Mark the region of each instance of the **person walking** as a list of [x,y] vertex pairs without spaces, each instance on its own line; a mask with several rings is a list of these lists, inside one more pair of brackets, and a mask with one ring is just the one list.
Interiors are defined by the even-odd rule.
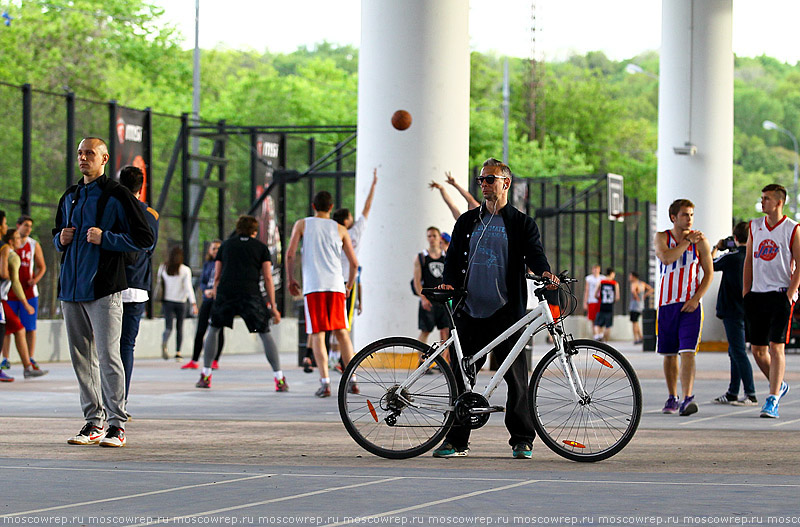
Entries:
[[640,279],[638,272],[629,272],[630,291],[629,318],[632,325],[632,330],[634,337],[634,345],[642,344],[643,338],[641,327],[639,320],[645,307],[646,299],[654,293],[654,288],[644,281]]
[[[38,301],[39,293],[37,285],[44,275],[47,269],[42,249],[39,243],[30,236],[33,225],[33,219],[28,215],[21,215],[16,223],[16,230],[19,234],[20,240],[20,245],[15,251],[20,258],[19,279],[22,286],[26,302],[35,309],[33,313],[29,314],[25,306],[13,289],[9,292],[8,305],[20,320],[25,329],[25,336],[30,362],[35,370],[39,368],[34,358],[38,309]],[[8,359],[8,346],[3,347],[3,363]]]
[[162,302],[165,324],[165,329],[162,335],[162,357],[165,361],[169,358],[168,349],[168,342],[174,323],[176,332],[176,346],[175,359],[180,362],[183,337],[183,324],[186,312],[186,304],[187,300],[191,302],[193,314],[197,315],[198,311],[194,288],[192,284],[192,273],[190,268],[183,263],[183,249],[176,245],[170,249],[167,262],[159,266],[158,277],[161,288]]
[[[716,305],[716,316],[722,320],[728,342],[728,352],[730,363],[730,381],[727,391],[711,401],[720,404],[734,404],[746,406],[753,406],[758,404],[751,365],[746,350],[744,308],[742,296],[743,284],[743,271],[748,233],[748,223],[740,222],[733,228],[733,236],[718,241],[712,251],[714,271],[721,271],[722,275]],[[738,397],[740,384],[744,387],[744,398],[740,401]],[[728,251],[717,259],[718,251]]]
[[[338,342],[342,359],[346,367],[353,355],[353,348],[348,331],[349,327],[346,314],[346,296],[352,289],[356,278],[357,260],[349,235],[345,227],[338,224],[330,218],[334,200],[328,191],[320,191],[313,197],[312,206],[315,212],[314,216],[298,220],[294,225],[286,257],[286,272],[290,293],[295,296],[303,294],[304,300],[306,332],[320,373],[320,388],[315,392],[315,396],[323,398],[331,395],[325,332],[332,331]],[[302,239],[302,290],[294,275],[297,249]],[[342,282],[341,252],[347,256],[349,267],[347,283]],[[347,388],[353,393],[357,393],[358,387],[354,384]]]
[[[207,389],[211,388],[212,364],[218,350],[218,337],[223,327],[232,328],[234,316],[240,316],[251,333],[257,333],[262,343],[267,360],[272,368],[277,392],[288,392],[289,388],[280,366],[280,359],[277,347],[270,334],[269,319],[272,318],[275,324],[280,322],[281,316],[276,303],[269,247],[256,238],[258,231],[258,220],[252,216],[243,215],[238,218],[235,235],[222,243],[216,255],[212,295],[214,299],[204,346],[204,364],[196,388]],[[267,298],[266,303],[259,283],[262,277]]]
[[746,322],[751,344],[752,353],[759,368],[769,381],[769,393],[759,415],[765,418],[779,418],[779,402],[789,390],[789,385],[784,381],[785,365],[784,349],[791,323],[791,316],[800,283],[800,238],[797,234],[797,223],[782,213],[787,194],[783,185],[771,184],[762,188],[761,209],[766,216],[750,221],[743,272],[743,298]]
[[158,240],[159,220],[159,214],[140,199],[144,181],[144,174],[140,168],[131,165],[121,168],[119,176],[120,184],[133,194],[153,234],[153,243],[147,248],[131,256],[125,268],[125,273],[128,286],[122,293],[123,310],[120,343],[121,358],[125,375],[125,400],[126,416],[130,419],[127,407],[133,368],[135,344],[139,332],[141,317],[142,319],[152,286],[152,256]]
[[[484,163],[478,180],[485,199],[482,205],[461,215],[454,226],[449,254],[445,262],[442,289],[465,288],[468,293],[464,304],[456,310],[455,321],[465,356],[472,356],[493,340],[525,314],[527,291],[525,275],[527,268],[558,283],[558,279],[551,274],[537,225],[534,220],[508,203],[508,193],[512,176],[510,167],[491,157]],[[505,424],[510,436],[509,443],[514,458],[531,458],[535,433],[527,399],[528,369],[526,354],[521,353],[504,376],[508,389],[505,418]],[[448,432],[443,443],[433,453],[433,457],[459,457],[468,455],[471,429],[456,423]],[[497,362],[502,362],[511,350],[511,345],[518,336],[519,332],[493,349]],[[464,389],[459,361],[452,361],[460,391]],[[479,371],[486,358],[475,363],[475,372]]]
[[594,328],[595,338],[604,342],[608,342],[610,335],[610,329],[613,325],[614,311],[614,305],[620,299],[619,285],[615,278],[615,270],[612,268],[608,268],[604,279],[602,280],[597,288],[596,297],[599,301],[600,307],[594,322]]
[[595,320],[600,308],[600,303],[597,297],[597,290],[602,280],[606,278],[601,273],[601,266],[598,264],[593,264],[590,274],[585,277],[583,301],[583,307],[594,339],[597,340],[603,336],[594,331]]
[[[669,414],[679,413],[683,416],[692,415],[699,410],[694,398],[695,358],[701,335],[703,317],[701,299],[710,286],[713,276],[713,267],[709,242],[701,231],[692,230],[694,218],[694,205],[689,199],[677,199],[669,206],[669,217],[674,226],[669,230],[657,233],[654,241],[656,255],[660,262],[659,305],[657,319],[657,351],[663,358],[663,367],[669,396],[661,412]],[[679,402],[677,388],[679,376],[683,393],[683,400]]]
[[109,158],[107,146],[102,139],[87,136],[79,144],[77,156],[82,179],[65,191],[58,204],[53,235],[54,248],[63,254],[59,278],[59,293],[73,367],[78,381],[85,424],[76,435],[68,439],[69,444],[80,445],[99,444],[106,447],[122,447],[127,443],[124,427],[127,420],[124,405],[125,376],[120,353],[120,338],[122,318],[121,292],[127,288],[124,252],[137,252],[153,245],[154,237],[134,196],[126,189],[103,174]]
[[[200,288],[202,295],[202,300],[197,319],[197,326],[191,360],[181,367],[181,369],[196,369],[200,367],[198,362],[203,349],[204,338],[208,327],[209,319],[214,303],[213,290],[215,275],[215,261],[222,240],[216,239],[209,243],[202,270],[200,282]],[[216,370],[220,367],[218,362],[224,345],[224,330],[221,329],[218,336],[218,349],[211,366],[212,370]]]

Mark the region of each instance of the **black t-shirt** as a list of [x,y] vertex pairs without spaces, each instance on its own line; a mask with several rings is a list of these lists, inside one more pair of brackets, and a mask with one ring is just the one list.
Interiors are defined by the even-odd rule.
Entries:
[[422,287],[427,288],[435,288],[443,283],[443,275],[445,256],[443,252],[439,258],[435,259],[431,257],[429,253],[425,250],[421,272],[421,277]]
[[271,261],[268,246],[254,238],[237,235],[225,241],[220,247],[217,254],[216,260],[222,262],[222,270],[218,287],[217,293],[228,296],[261,296],[259,285],[259,280],[262,275],[262,263]]
[[617,283],[615,280],[605,279],[600,282],[600,311],[607,312],[613,312],[616,299],[616,287]]

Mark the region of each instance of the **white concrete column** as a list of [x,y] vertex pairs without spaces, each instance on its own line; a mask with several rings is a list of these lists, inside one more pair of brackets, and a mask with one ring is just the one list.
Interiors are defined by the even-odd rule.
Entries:
[[[433,179],[443,183],[445,171],[451,171],[463,186],[467,186],[469,130],[469,64],[468,2],[461,0],[362,0],[362,30],[359,62],[358,151],[356,178],[356,213],[360,212],[369,189],[373,168],[378,167],[379,181],[367,227],[359,253],[362,275],[364,311],[354,324],[355,351],[373,340],[390,335],[417,336],[417,298],[412,295],[409,284],[416,254],[427,247],[426,228],[432,225],[450,233],[455,222],[437,192],[429,190],[427,184]],[[394,130],[389,119],[397,109],[409,110],[413,120],[411,127],[404,131]],[[454,199],[463,202],[454,192],[449,192]]]
[[[658,167],[657,200],[659,230],[670,228],[668,209],[671,202],[679,198],[688,198],[695,203],[695,228],[704,232],[712,244],[731,233],[732,201],[733,101],[732,0],[664,0],[662,6],[662,43],[660,57]],[[704,340],[725,340],[721,325],[713,323],[718,279],[704,298],[705,318]]]

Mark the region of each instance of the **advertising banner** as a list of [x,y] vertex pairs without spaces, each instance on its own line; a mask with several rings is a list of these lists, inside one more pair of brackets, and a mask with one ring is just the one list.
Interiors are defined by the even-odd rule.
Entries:
[[150,130],[146,126],[147,121],[145,112],[126,108],[118,107],[116,118],[116,136],[111,139],[116,142],[111,173],[115,179],[119,179],[119,172],[124,166],[132,165],[141,169],[144,174],[144,183],[140,200],[147,203],[151,185],[148,147]]

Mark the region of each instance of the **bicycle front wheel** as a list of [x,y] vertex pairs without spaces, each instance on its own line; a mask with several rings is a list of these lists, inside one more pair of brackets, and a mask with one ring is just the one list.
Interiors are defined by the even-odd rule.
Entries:
[[576,340],[571,343],[576,354],[566,356],[567,363],[577,375],[586,395],[577,402],[563,364],[555,350],[549,351],[535,368],[528,391],[528,399],[536,432],[544,443],[557,454],[574,461],[595,462],[611,457],[627,445],[635,433],[641,417],[642,399],[639,381],[630,363],[620,352],[608,345],[590,340]]
[[[402,337],[391,337],[374,342],[355,355],[345,369],[339,389],[339,410],[344,426],[355,441],[369,452],[385,458],[400,459],[416,456],[428,451],[440,441],[453,423],[454,415],[452,410],[457,392],[457,385],[451,368],[441,356],[437,357],[428,373],[421,375],[411,386],[399,388],[420,365],[422,353],[430,347],[414,339]],[[354,382],[358,389],[352,389]]]

